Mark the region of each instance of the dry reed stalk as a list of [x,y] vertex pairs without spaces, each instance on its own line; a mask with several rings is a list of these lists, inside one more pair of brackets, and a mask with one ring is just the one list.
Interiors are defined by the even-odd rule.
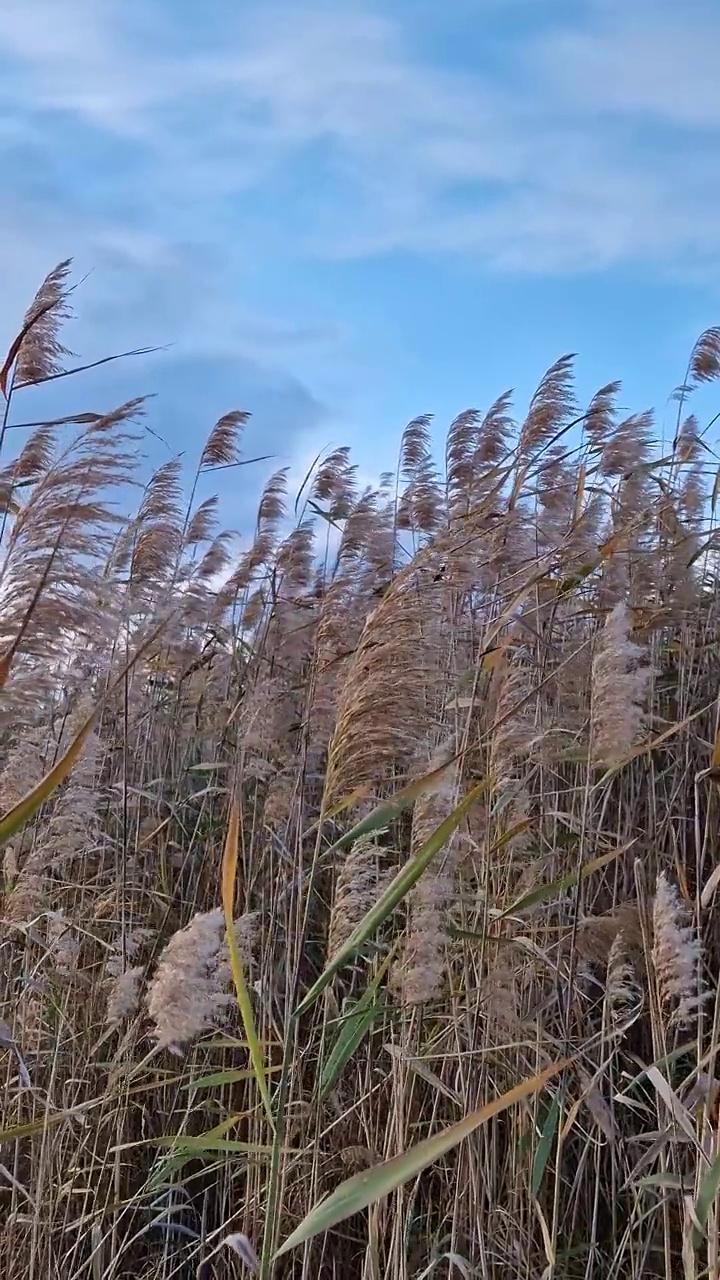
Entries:
[[481,990],[480,997],[481,1009],[488,1022],[490,1037],[500,1044],[518,1035],[521,1023],[521,997],[517,973],[507,956],[498,956],[495,962],[489,965]]
[[[186,927],[176,932],[164,948],[148,987],[146,998],[147,1009],[154,1024],[154,1037],[157,1046],[180,1056],[187,1047],[204,1032],[214,1026],[226,1013],[232,997],[228,989],[232,977],[224,934],[224,916],[221,907],[208,912],[197,913]],[[254,919],[242,918],[236,924],[236,937],[241,950],[248,954],[254,929]]]
[[174,934],[164,949],[149,985],[146,999],[148,1011],[154,1024],[155,1041],[159,1048],[166,1048],[176,1054],[182,1054],[184,1048],[215,1023],[228,1007],[229,995],[217,981],[224,921],[223,911],[218,908],[210,912],[196,914],[190,924]]
[[[455,868],[458,856],[457,838],[453,837],[447,847],[441,851],[411,891],[408,900],[408,919],[402,952],[393,970],[393,982],[406,1004],[423,1004],[440,996],[445,982],[446,913],[454,898]],[[457,802],[459,771],[455,756],[456,742],[452,739],[436,749],[427,770],[432,771],[445,767],[440,777],[417,800],[414,807],[411,838],[411,852],[417,852],[451,812]]]
[[521,770],[523,760],[531,753],[536,753],[541,733],[536,722],[538,700],[533,687],[533,672],[518,645],[506,651],[506,661],[494,672],[496,688],[495,713],[490,739],[490,771],[496,787],[500,792],[507,787]]
[[[0,708],[0,769],[7,808],[52,760],[64,711],[80,691],[100,690],[132,639],[171,606],[183,605],[155,672],[138,671],[105,709],[96,755],[9,848],[0,943],[0,1016],[27,1063],[27,1079],[0,1026],[4,1134],[16,1131],[0,1166],[0,1272],[10,1280],[75,1280],[105,1270],[149,1280],[195,1268],[195,1238],[260,1240],[267,1206],[269,1129],[246,1080],[193,1089],[199,1072],[227,1080],[239,1062],[228,1036],[207,1037],[192,1056],[126,1090],[148,1047],[134,1025],[153,988],[157,1043],[183,1048],[233,1008],[221,919],[213,923],[230,780],[240,761],[242,890],[263,912],[241,923],[243,955],[258,945],[259,1034],[287,1064],[287,1130],[275,1216],[281,1238],[347,1173],[399,1154],[531,1075],[569,1039],[583,1087],[568,1110],[560,1093],[494,1119],[368,1215],[299,1250],[277,1280],[363,1274],[406,1280],[446,1267],[489,1277],[541,1275],[551,1265],[560,1279],[682,1274],[682,1244],[669,1177],[686,1176],[688,1149],[674,1130],[657,1139],[640,1094],[625,1088],[686,1022],[698,1035],[667,1068],[672,1088],[681,1069],[697,1079],[702,1143],[711,1136],[713,1093],[700,1071],[717,1053],[715,1018],[698,1018],[700,947],[666,878],[711,875],[716,799],[707,771],[718,682],[715,509],[704,498],[705,431],[680,410],[672,462],[654,460],[649,414],[619,420],[615,383],[592,399],[580,437],[565,431],[573,408],[568,360],[548,373],[519,432],[505,395],[482,417],[470,409],[449,427],[444,476],[426,418],[411,424],[404,437],[400,474],[363,493],[348,449],[336,450],[304,485],[293,530],[283,474],[273,478],[261,500],[255,539],[218,593],[228,551],[212,498],[193,506],[177,463],[144,486],[140,512],[124,520],[128,479],[141,480],[130,424],[140,403],[10,433],[17,454],[1,468],[0,653],[14,637],[62,530],[47,589],[20,646]],[[336,945],[379,891],[376,849],[352,850],[339,874],[334,906],[309,881],[316,857],[357,815],[342,813],[317,830],[329,742],[328,794],[395,785],[423,744],[446,733],[466,747],[462,768],[473,781],[488,777],[490,755],[508,787],[427,870],[405,906],[386,921],[376,946],[406,948],[392,978],[404,1001],[377,1000],[371,1023],[322,1106],[316,1106],[318,1073],[330,1063],[338,1029],[317,1012],[295,1020],[296,996],[318,976],[320,939]],[[648,971],[638,961],[638,909],[624,858],[566,886],[587,856],[632,842],[661,874],[653,942],[642,903]],[[659,749],[616,773],[600,791],[583,745],[588,724],[617,760],[619,715],[627,746],[648,722],[670,731]],[[442,787],[392,825],[392,861],[405,862],[457,800],[450,765]],[[496,711],[487,687],[496,644],[517,623],[516,654],[528,687],[509,689],[508,720],[488,735]],[[251,1152],[171,1165],[157,1152],[214,1127],[236,1117],[223,1141],[247,1142]],[[237,464],[243,415],[228,415],[214,427],[196,473]],[[719,374],[717,330],[697,343],[679,399]],[[652,653],[644,657],[618,614],[598,636],[596,619],[626,599]],[[702,908],[708,988],[717,986],[718,950],[712,910]],[[451,909],[453,982],[445,983],[447,910]],[[377,1050],[413,1047],[387,1072]],[[540,897],[509,917],[497,914],[536,889]],[[347,978],[360,997],[368,970],[360,963]],[[645,1011],[640,986],[649,979],[661,992]],[[534,750],[538,731],[552,732],[553,752]],[[87,788],[74,825],[72,786]],[[64,839],[76,850],[71,861],[53,857]],[[461,840],[472,851],[454,882]],[[137,836],[148,814],[155,834],[143,844]],[[501,843],[523,814],[533,823]],[[162,1206],[148,1206],[160,1178]],[[99,1046],[114,1035],[112,1062]],[[696,1094],[676,1085],[689,1110]]]
[[378,900],[388,879],[388,873],[381,870],[380,863],[383,851],[373,838],[361,838],[354,845],[343,861],[336,882],[330,917],[328,944],[328,957],[332,957],[349,937],[370,909]]
[[200,469],[233,466],[240,461],[240,442],[243,431],[248,422],[250,415],[245,412],[236,410],[223,415],[216,423],[207,440],[202,452],[199,465]]
[[604,767],[618,764],[630,753],[641,735],[645,722],[643,704],[652,675],[651,667],[641,664],[643,650],[630,639],[631,617],[626,605],[621,601],[610,611],[598,639],[597,649],[592,665],[591,756],[592,764]]
[[652,958],[661,1009],[668,1019],[670,1027],[683,1027],[693,1023],[705,998],[702,990],[701,968],[702,962],[702,946],[696,930],[685,922],[686,913],[676,887],[669,882],[665,872],[659,872],[653,906],[653,935]]
[[325,801],[327,807],[364,784],[378,786],[396,769],[402,770],[416,748],[418,734],[437,701],[433,681],[440,639],[431,610],[437,587],[433,582],[433,559],[421,554],[413,565],[397,577],[367,619],[357,647],[346,669],[344,684],[339,692],[337,722],[329,748]]
[[46,728],[40,726],[22,727],[14,742],[7,743],[2,771],[0,773],[0,812],[4,813],[12,808],[39,782],[47,768],[47,753],[48,749]]
[[628,1019],[643,1005],[643,993],[636,966],[630,959],[624,934],[621,930],[616,935],[611,945],[607,960],[606,985],[606,995],[613,1030],[617,1033],[626,1030]]
[[521,456],[536,455],[556,436],[573,416],[576,410],[573,386],[572,354],[558,359],[545,374],[533,396],[519,439],[519,451]]
[[81,948],[81,940],[74,928],[72,921],[68,919],[63,911],[48,911],[46,917],[47,936],[49,957],[56,972],[66,977],[71,976],[77,972]]
[[105,1020],[108,1027],[115,1027],[132,1017],[140,1010],[140,986],[145,973],[144,966],[134,966],[116,975],[111,981],[108,992]]
[[408,530],[417,536],[432,534],[441,525],[443,508],[443,495],[438,473],[432,454],[432,440],[430,432],[431,417],[425,414],[410,422],[403,433],[400,452],[400,476],[406,483],[398,505],[397,524],[399,529]]
[[62,371],[65,358],[72,354],[59,342],[59,333],[62,325],[71,315],[68,300],[69,287],[68,281],[72,260],[68,259],[57,265],[44,280],[24,318],[24,326],[30,326],[19,348],[15,369],[15,383],[17,387],[41,382]]

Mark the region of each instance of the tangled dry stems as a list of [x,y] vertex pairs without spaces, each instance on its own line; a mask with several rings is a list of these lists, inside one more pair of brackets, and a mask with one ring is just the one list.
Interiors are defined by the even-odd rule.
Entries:
[[[228,413],[214,426],[186,492],[180,461],[165,464],[147,483],[135,514],[120,520],[109,492],[129,503],[143,404],[47,425],[5,438],[1,475],[0,656],[3,660],[0,793],[7,812],[56,760],[88,698],[97,702],[131,651],[163,619],[162,639],[109,698],[71,778],[5,847],[0,956],[0,1063],[5,1071],[0,1146],[0,1265],[7,1280],[190,1277],[224,1235],[243,1244],[213,1254],[204,1275],[229,1276],[260,1247],[266,1227],[272,1134],[260,1103],[232,992],[219,893],[230,791],[240,796],[242,820],[235,911],[256,1021],[272,1077],[289,1060],[276,1223],[280,1239],[343,1177],[405,1150],[566,1053],[575,1066],[538,1098],[494,1119],[419,1178],[275,1266],[273,1276],[415,1279],[449,1275],[559,1280],[719,1275],[714,1202],[706,1239],[688,1248],[692,1200],[715,1153],[718,947],[710,881],[717,855],[717,536],[712,522],[713,458],[694,420],[679,421],[674,453],[656,463],[649,415],[617,418],[617,383],[601,389],[583,416],[575,405],[569,358],[550,369],[518,428],[507,395],[451,424],[442,476],[433,453],[429,418],[416,418],[403,435],[397,476],[359,493],[348,449],[337,450],[318,467],[292,521],[285,472],[265,485],[252,544],[238,553],[197,487],[212,468],[239,464],[246,413]],[[299,999],[406,860],[481,778],[486,791],[407,897],[308,1017],[293,1018]],[[49,378],[68,357],[58,333],[67,308],[67,263],[40,290],[9,388],[11,414],[25,384]],[[443,767],[413,810],[331,860],[325,852],[355,820],[414,776]],[[322,1097],[317,1084],[357,999],[378,979],[373,1020]],[[720,374],[717,330],[695,345],[682,393]]]

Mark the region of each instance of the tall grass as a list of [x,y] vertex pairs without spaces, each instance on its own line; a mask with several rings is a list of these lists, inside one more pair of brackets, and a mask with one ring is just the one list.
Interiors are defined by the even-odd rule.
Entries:
[[440,471],[426,417],[410,423],[400,440],[397,474],[362,492],[346,448],[320,462],[295,496],[279,471],[261,493],[254,539],[242,549],[218,527],[215,500],[195,501],[202,475],[241,464],[245,412],[230,412],[215,425],[190,476],[174,459],[143,484],[137,462],[143,403],[21,428],[23,389],[69,373],[60,327],[69,307],[68,263],[42,285],[1,370],[6,400],[0,475],[0,838],[4,839],[0,939],[0,1270],[7,1280],[157,1280],[238,1276],[412,1280],[465,1277],[571,1280],[720,1277],[717,940],[719,724],[717,465],[711,437],[687,411],[695,386],[720,375],[720,332],[701,335],[678,393],[675,441],[662,451],[648,413],[620,417],[615,383],[578,408],[569,357],[550,368],[523,419],[515,421],[508,395],[453,422]]

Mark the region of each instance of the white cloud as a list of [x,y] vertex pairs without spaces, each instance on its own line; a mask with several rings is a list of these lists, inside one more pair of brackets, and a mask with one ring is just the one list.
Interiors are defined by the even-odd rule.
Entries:
[[[719,86],[712,57],[720,39],[720,12],[706,0],[689,0],[683,12],[666,0],[586,0],[544,7],[520,0],[353,0],[250,0],[240,7],[221,0],[28,0],[9,8],[0,25],[0,154],[7,182],[0,217],[0,255],[6,347],[39,281],[54,263],[75,250],[81,271],[96,265],[78,306],[82,321],[67,341],[87,358],[135,345],[177,341],[179,359],[201,362],[194,381],[234,388],[237,359],[254,362],[272,386],[289,372],[329,409],[296,430],[292,389],[276,413],[278,438],[289,440],[294,480],[317,450],[355,435],[362,464],[377,463],[381,432],[353,421],[360,382],[375,373],[355,336],[351,309],[339,325],[317,289],[306,313],[303,274],[308,259],[348,259],[395,251],[461,258],[501,272],[558,274],[640,264],[652,271],[717,285],[720,280]],[[422,21],[438,31],[452,18],[454,35],[491,15],[495,33],[507,8],[507,31],[487,58],[481,37],[475,66],[468,49],[461,67],[439,59]],[[265,306],[265,280],[274,270],[273,291]]]
[[[414,40],[414,7],[331,3],[245,6],[240,17],[228,0],[210,0],[202,12],[179,14],[169,0],[144,7],[132,0],[27,0],[3,18],[0,47],[8,66],[0,94],[30,126],[40,110],[59,109],[135,148],[128,182],[142,211],[146,241],[223,241],[237,260],[245,240],[260,236],[264,249],[344,257],[397,249],[469,255],[500,269],[555,272],[594,269],[618,263],[648,262],[664,270],[690,270],[718,260],[720,233],[714,211],[720,191],[717,159],[720,95],[712,54],[720,39],[720,14],[705,0],[691,0],[681,12],[665,0],[626,5],[617,0],[579,0],[570,18],[522,25],[522,5],[511,5],[517,27],[494,62],[471,72],[429,60]],[[485,11],[457,1],[465,23],[483,23]],[[243,194],[262,193],[262,213],[245,212]],[[136,235],[115,225],[104,238]]]
[[[106,21],[99,21],[95,7],[84,0],[30,0],[29,4],[9,8],[3,15],[0,48],[10,64],[3,75],[2,96],[6,103],[36,109],[58,109],[73,112],[104,127],[115,127],[123,118],[129,127],[133,114],[148,105],[152,98],[152,82],[137,74],[130,49],[122,49],[116,28]],[[109,4],[104,17],[110,18],[111,8]]]
[[574,29],[559,30],[539,40],[535,53],[541,56],[549,87],[562,94],[568,106],[576,105],[582,110],[591,109],[605,116],[611,114],[683,128],[716,131],[720,128],[720,83],[717,72],[717,52],[720,35],[720,13],[712,0],[694,0],[683,6],[651,0],[590,0],[584,21],[578,22]]

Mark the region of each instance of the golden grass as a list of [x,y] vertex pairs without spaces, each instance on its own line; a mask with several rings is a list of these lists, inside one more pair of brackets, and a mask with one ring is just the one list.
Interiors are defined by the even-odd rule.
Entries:
[[684,408],[695,384],[720,377],[717,330],[701,335],[687,365],[673,447],[655,446],[649,414],[618,418],[614,383],[577,408],[569,358],[556,362],[517,425],[507,396],[452,423],[441,473],[425,417],[405,429],[396,476],[359,493],[348,449],[320,461],[295,500],[281,471],[264,487],[252,546],[240,550],[218,527],[214,500],[195,501],[201,474],[240,464],[245,413],[229,412],[215,426],[189,478],[174,460],[149,480],[130,515],[143,404],[12,430],[23,388],[64,372],[69,263],[60,265],[37,294],[1,373],[7,395],[0,467],[0,829],[4,841],[0,936],[0,1273],[9,1280],[209,1280],[257,1271],[266,1280],[423,1280],[430,1277],[541,1280],[718,1279],[720,949],[715,920],[719,810],[717,464],[711,440]]

